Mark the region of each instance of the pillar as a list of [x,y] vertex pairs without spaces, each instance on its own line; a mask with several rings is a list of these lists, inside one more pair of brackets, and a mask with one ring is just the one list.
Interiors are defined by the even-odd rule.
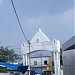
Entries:
[[56,57],[57,63],[57,65],[58,75],[60,75],[60,53],[58,52],[56,52],[56,55],[57,59]]
[[23,65],[26,65],[25,61],[26,63],[25,59],[25,55],[23,53]]
[[56,52],[53,52],[54,58],[54,67],[55,75],[58,75],[57,63],[56,57],[57,59],[56,54]]

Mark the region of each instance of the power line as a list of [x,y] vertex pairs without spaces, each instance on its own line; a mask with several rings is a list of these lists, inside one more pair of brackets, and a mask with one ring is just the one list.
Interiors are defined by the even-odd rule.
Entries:
[[[11,1],[15,14],[20,27],[23,35],[25,39],[29,45],[29,69],[30,70],[30,42],[29,39],[28,41],[25,35],[22,27],[18,16],[14,5],[13,0],[11,0]],[[29,71],[29,75],[30,75],[30,72],[31,71]]]
[[[13,0],[11,0],[11,1],[15,14],[20,27],[23,35],[28,44],[30,44],[33,50],[34,50],[34,49],[29,40],[27,40],[27,39],[24,32],[21,24],[17,13],[14,5]],[[30,52],[29,51],[29,53],[30,53]],[[36,54],[37,54],[37,53],[36,52]]]
[[34,50],[34,49],[29,40],[27,40],[27,39],[24,32],[21,24],[17,13],[14,5],[13,0],[11,0],[11,1],[15,14],[20,27],[23,35],[28,44],[30,44],[33,50]]
[[18,22],[21,30],[24,37],[27,42],[28,43],[29,43],[26,37],[21,24],[18,16],[14,5],[13,0],[11,0],[12,5],[16,16]]

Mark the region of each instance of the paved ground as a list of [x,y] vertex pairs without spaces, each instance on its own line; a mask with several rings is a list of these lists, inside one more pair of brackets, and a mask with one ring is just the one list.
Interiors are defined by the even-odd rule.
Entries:
[[[0,73],[0,75],[9,75],[9,73]],[[63,70],[61,70],[61,74],[59,75],[63,75]],[[54,73],[54,75],[55,75],[55,74]]]
[[[61,74],[59,75],[63,75],[63,70],[61,70]],[[53,75],[55,75],[54,73]]]
[[0,73],[0,75],[10,75],[7,73]]
[[61,75],[63,75],[63,70],[61,70]]

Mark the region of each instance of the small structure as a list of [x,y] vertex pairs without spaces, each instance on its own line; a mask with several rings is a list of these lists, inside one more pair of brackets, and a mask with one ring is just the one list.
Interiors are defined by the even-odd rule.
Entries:
[[75,36],[74,36],[62,45],[63,53],[63,71],[64,75],[75,75]]
[[[31,45],[30,45],[30,47],[29,47],[29,44],[28,44],[24,42],[23,44],[21,44],[22,56],[23,56],[23,65],[30,65],[31,66],[32,61],[31,61],[32,60],[32,58],[30,58],[30,54],[31,52],[35,52],[38,51],[38,50],[41,51],[41,50],[45,50],[45,51],[49,50],[50,51],[53,53],[53,56],[54,56],[54,66],[55,66],[54,69],[55,69],[55,75],[60,75],[60,41],[55,39],[51,41],[51,40],[49,40],[49,38],[42,32],[40,28],[39,31],[34,36],[30,42]],[[39,59],[38,61],[40,61]],[[36,62],[35,62],[36,65]],[[41,63],[41,62],[40,63]],[[29,67],[30,68],[30,67]],[[30,69],[29,70],[30,70]]]
[[12,71],[15,71],[23,73],[23,74],[27,71],[28,67],[29,66],[17,65],[19,64],[14,65],[16,64],[12,64],[1,62],[0,63],[0,67],[4,67]]
[[52,70],[52,57],[50,56],[41,56],[37,57],[32,57],[30,58],[31,62],[31,68],[38,68],[42,70]]

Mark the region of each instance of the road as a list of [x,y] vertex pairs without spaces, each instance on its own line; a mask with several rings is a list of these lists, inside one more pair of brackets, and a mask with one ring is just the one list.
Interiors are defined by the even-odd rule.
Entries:
[[[63,75],[63,71],[62,69],[60,75]],[[53,75],[55,75],[54,73]]]

